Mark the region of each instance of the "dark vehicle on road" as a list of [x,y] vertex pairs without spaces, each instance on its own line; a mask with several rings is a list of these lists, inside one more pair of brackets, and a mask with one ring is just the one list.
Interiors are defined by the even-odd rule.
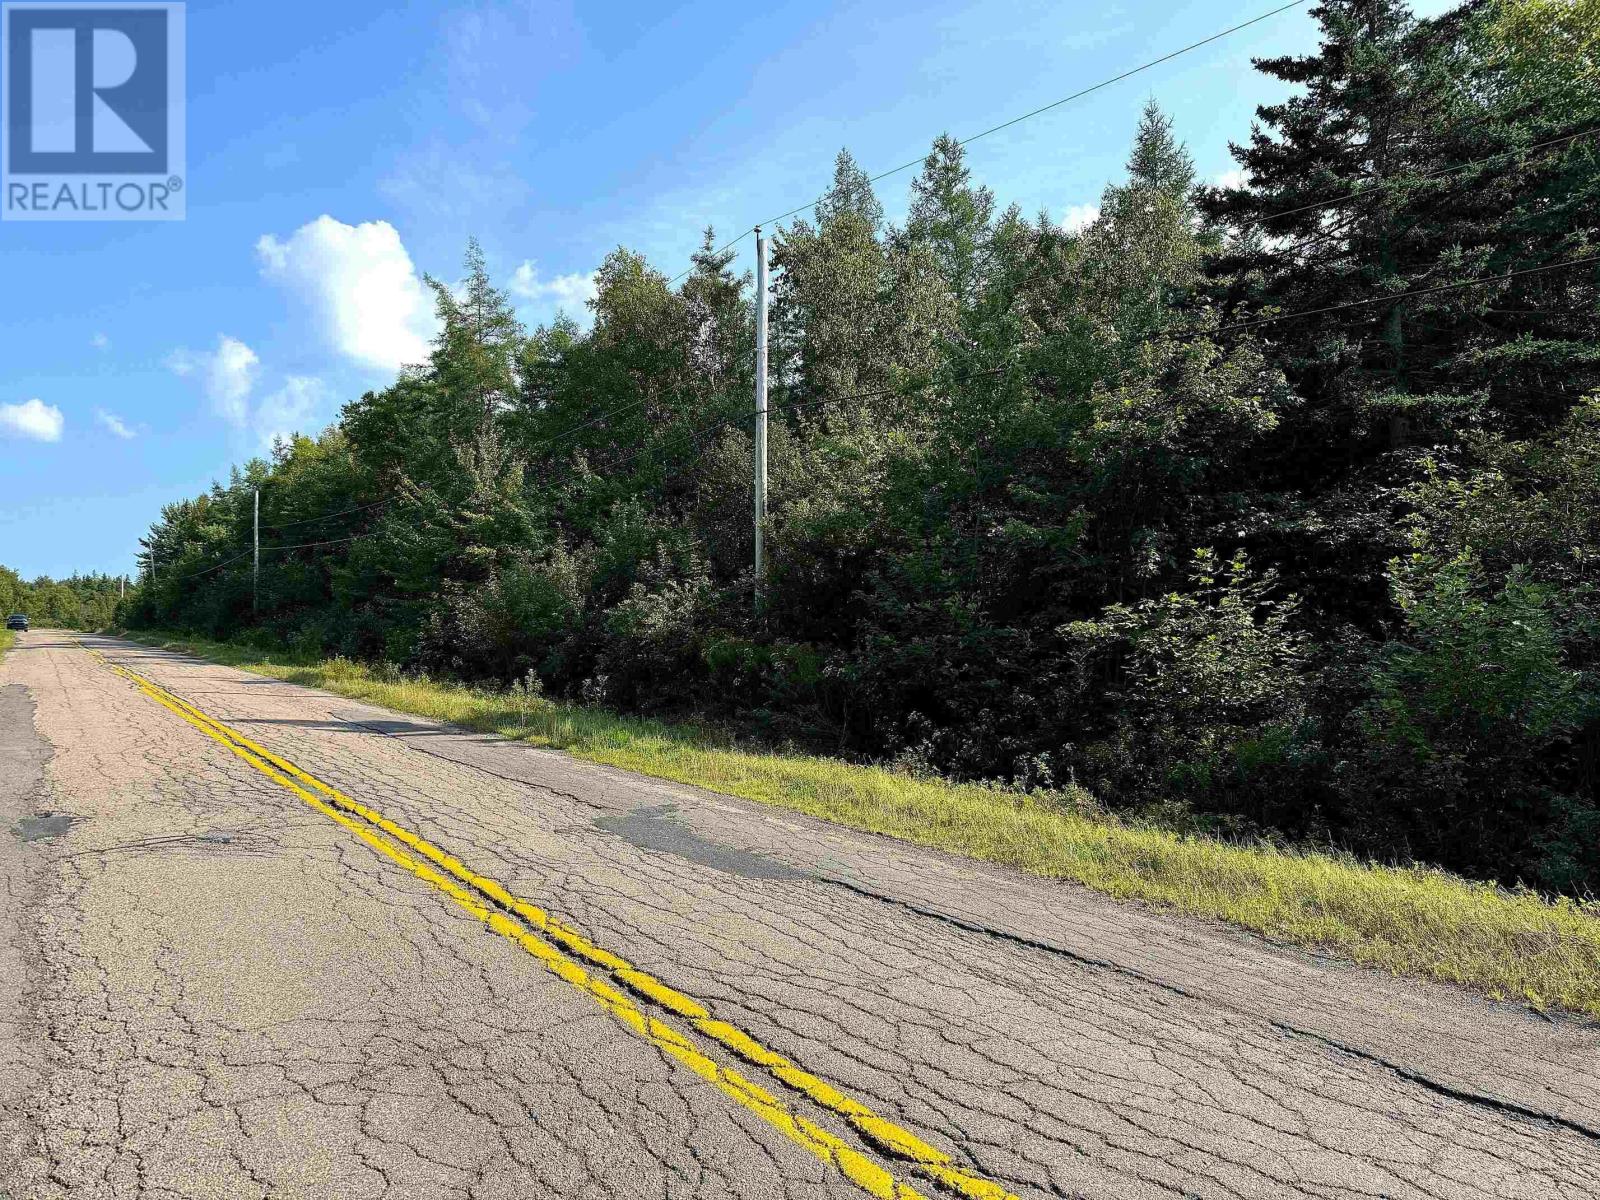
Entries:
[[6,628],[10,630],[23,631],[29,631],[29,622],[28,618],[25,614],[15,613],[7,617],[6,622]]

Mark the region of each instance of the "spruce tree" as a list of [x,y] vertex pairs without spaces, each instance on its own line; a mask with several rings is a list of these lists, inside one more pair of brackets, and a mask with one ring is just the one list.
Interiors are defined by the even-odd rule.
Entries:
[[[1338,310],[1273,324],[1269,336],[1280,345],[1289,376],[1309,401],[1314,431],[1296,431],[1295,472],[1326,476],[1391,449],[1453,440],[1468,423],[1520,428],[1558,418],[1597,378],[1587,371],[1562,379],[1558,364],[1570,359],[1571,345],[1540,346],[1553,330],[1545,313],[1583,304],[1581,276],[1574,294],[1571,279],[1544,277],[1398,300],[1398,295],[1559,263],[1564,251],[1551,222],[1570,224],[1569,246],[1589,245],[1597,223],[1576,163],[1592,152],[1582,140],[1546,152],[1528,148],[1571,130],[1566,118],[1503,82],[1505,55],[1486,56],[1483,23],[1494,18],[1494,8],[1473,3],[1433,20],[1417,20],[1400,0],[1329,0],[1312,11],[1323,26],[1323,43],[1315,55],[1258,60],[1257,68],[1276,79],[1301,86],[1293,98],[1258,109],[1259,122],[1248,144],[1232,147],[1246,177],[1245,186],[1210,191],[1201,204],[1211,218],[1233,229],[1232,252],[1216,261],[1229,316],[1247,319],[1263,311]],[[1591,189],[1595,169],[1579,165]]]

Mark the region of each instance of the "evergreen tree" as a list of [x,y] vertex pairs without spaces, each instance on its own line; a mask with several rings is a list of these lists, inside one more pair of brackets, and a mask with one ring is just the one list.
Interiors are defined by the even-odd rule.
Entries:
[[994,195],[987,187],[973,186],[962,146],[947,133],[938,137],[912,185],[912,201],[905,228],[898,240],[903,244],[923,244],[931,250],[958,313],[965,315],[976,301],[985,277],[987,251],[994,211]]
[[817,225],[801,219],[773,239],[772,264],[776,274],[772,309],[773,373],[800,399],[839,396],[884,385],[893,366],[884,353],[884,315],[885,251],[877,236],[882,211],[862,171],[843,150],[836,159],[832,185],[816,206]]

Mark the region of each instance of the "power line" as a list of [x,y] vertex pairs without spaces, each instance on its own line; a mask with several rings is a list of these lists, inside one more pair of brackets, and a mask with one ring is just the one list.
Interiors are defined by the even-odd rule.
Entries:
[[[1292,0],[1286,4],[1136,67],[958,141],[957,145],[964,147],[978,140],[1127,79],[1303,4],[1307,0]],[[868,178],[868,183],[875,183],[925,162],[924,155]],[[779,221],[813,207],[824,198],[820,196],[808,204],[792,210],[772,220]]]
[[[261,553],[280,552],[337,545],[360,540],[365,534],[359,534],[341,538],[282,546],[261,546]],[[212,573],[252,555],[254,552],[253,547],[204,569],[176,577],[172,582],[182,582]],[[343,515],[343,513],[327,514],[327,517]],[[358,509],[351,509],[344,512],[361,511]],[[376,505],[368,505],[361,508],[370,508]],[[389,503],[388,499],[379,503]],[[311,523],[307,521],[293,524]]]
[[[1411,298],[1463,290],[1590,264],[1600,264],[1600,253],[1580,258],[1494,275],[1305,310],[1276,314],[1215,327],[1176,332],[1178,338],[1240,331],[1278,322],[1389,303],[1398,303]],[[769,406],[769,414],[828,406],[894,394],[904,395],[939,385],[953,386],[1008,373],[1017,364],[1005,364],[940,380],[911,385],[892,385],[839,396]],[[696,464],[706,451],[706,437],[720,428],[737,425],[758,415],[752,410],[715,420],[688,432],[698,449],[694,458],[666,476],[672,478]],[[341,538],[293,545],[261,548],[269,553],[345,544],[362,539],[363,534]],[[207,568],[179,577],[177,583],[210,574],[251,554],[248,550]],[[606,465],[606,470],[613,471],[660,445],[653,442],[643,444],[627,455]]]
[[369,503],[306,519],[268,526],[262,526],[264,530],[279,531],[304,525],[311,524],[373,509],[392,502],[394,497],[385,497],[379,500]]
[[[1213,327],[1169,332],[1167,336],[1177,338],[1217,335],[1300,318],[1388,303],[1398,303],[1411,298],[1472,288],[1600,262],[1600,254],[1558,263],[1553,263],[1511,272],[1310,309],[1270,315]],[[923,390],[941,384],[952,386],[1007,373],[1015,363],[965,373],[948,379],[910,385],[898,384],[831,397],[773,405],[766,410],[771,414],[832,406],[853,401]],[[755,417],[754,409],[721,417],[687,432],[699,449],[694,462],[704,455],[706,437],[721,428],[732,427]],[[605,471],[614,471],[637,460],[642,455],[660,447],[659,442],[646,442],[628,453],[603,465]],[[360,539],[359,536],[285,547],[264,547],[263,550],[290,550],[340,544]],[[569,432],[598,422],[599,418]],[[225,562],[207,570],[220,568]]]
[[278,552],[335,545],[343,544],[359,540],[366,535],[361,533],[343,538],[284,546],[263,547],[263,552]]
[[[1308,0],[1291,0],[1291,2],[1173,51],[960,140],[956,144],[962,147],[1137,75],[1308,2]],[[758,222],[712,253],[719,254],[726,252],[752,233],[756,227],[771,225],[810,209],[825,198],[825,194],[773,218]],[[869,177],[868,183],[876,183],[923,163],[926,156],[920,156]],[[687,276],[694,269],[693,264],[668,282],[670,286]]]
[[[265,546],[261,548],[262,554],[343,544],[358,540],[367,535],[359,534],[344,538],[285,546]],[[252,555],[253,550],[246,550],[210,567],[178,577],[172,582],[181,582],[209,574]]]
[[1283,314],[1277,314],[1194,332],[1211,334],[1237,331],[1286,320],[1319,315],[1379,304],[1402,301],[1410,298],[1498,283],[1528,276],[1600,262],[1600,253],[1586,257],[1524,269],[1498,275],[1410,290],[1398,293]]
[[646,401],[646,397],[637,400],[600,414],[553,437],[536,444],[537,447],[547,448],[597,424],[603,423],[611,418],[642,407]]
[[247,550],[205,569],[177,577],[173,582],[181,582],[209,574],[250,555],[253,551]]
[[1398,177],[1380,180],[1377,187],[1364,189],[1358,187],[1345,195],[1304,205],[1236,224],[1245,225],[1261,224],[1303,212],[1331,206],[1371,195],[1386,186],[1403,184],[1409,185],[1427,182],[1471,168],[1501,159],[1529,153],[1592,136],[1600,130],[1592,128],[1536,144],[1504,151],[1415,177]]

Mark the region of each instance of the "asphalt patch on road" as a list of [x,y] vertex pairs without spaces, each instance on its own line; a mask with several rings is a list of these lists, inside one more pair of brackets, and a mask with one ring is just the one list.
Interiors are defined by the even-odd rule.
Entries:
[[13,830],[25,843],[64,836],[80,818],[65,813],[55,812],[45,812],[21,819]]
[[26,840],[32,840],[24,831],[32,822],[57,815],[31,811],[42,795],[44,768],[50,753],[35,729],[33,701],[27,689],[19,685],[0,686],[0,824],[13,826],[13,831]]
[[674,819],[675,805],[634,809],[624,814],[606,814],[592,821],[594,827],[617,836],[643,850],[667,854],[739,877],[763,880],[796,880],[809,878],[804,874],[759,854],[718,844],[702,837]]

